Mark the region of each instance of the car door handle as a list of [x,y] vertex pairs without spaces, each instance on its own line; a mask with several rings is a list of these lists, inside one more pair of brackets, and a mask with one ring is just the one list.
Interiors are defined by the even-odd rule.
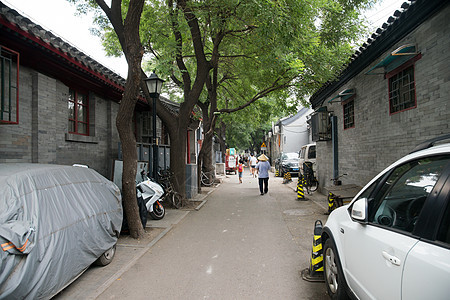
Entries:
[[385,251],[382,251],[382,254],[384,258],[390,262],[395,265],[400,266],[401,262],[400,259],[394,256],[389,254]]

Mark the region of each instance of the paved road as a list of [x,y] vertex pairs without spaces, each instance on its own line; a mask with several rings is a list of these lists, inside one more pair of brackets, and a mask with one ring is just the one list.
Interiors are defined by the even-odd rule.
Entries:
[[326,220],[324,214],[326,207],[313,201],[297,201],[295,192],[282,182],[282,178],[271,178],[269,182],[269,193],[263,196],[259,195],[256,178],[252,178],[246,169],[243,184],[239,184],[236,176],[231,175],[209,196],[207,201],[200,210],[190,212],[162,238],[145,252],[100,294],[96,299],[122,299],[126,297],[137,299],[328,299],[324,284],[307,282],[301,279],[300,271],[308,267],[311,251],[313,224],[316,219]]

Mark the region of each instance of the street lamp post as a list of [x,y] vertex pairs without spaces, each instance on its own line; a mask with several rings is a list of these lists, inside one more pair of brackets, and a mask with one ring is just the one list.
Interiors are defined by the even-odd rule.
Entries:
[[157,180],[158,156],[158,142],[156,130],[156,101],[159,97],[164,80],[161,79],[153,72],[148,78],[144,79],[148,89],[150,96],[153,100],[152,111],[153,138],[153,179]]

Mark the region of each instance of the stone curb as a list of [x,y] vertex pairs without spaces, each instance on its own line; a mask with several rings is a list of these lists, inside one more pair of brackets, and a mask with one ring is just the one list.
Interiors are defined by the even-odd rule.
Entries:
[[[150,248],[151,248],[168,233],[172,230],[172,228],[188,215],[190,211],[186,211],[185,214],[180,217],[175,224],[172,224],[165,228],[165,230],[152,240],[148,244],[142,248],[138,254],[123,267],[119,270],[112,276],[105,281],[102,285],[97,288],[93,294],[89,295],[86,299],[95,299],[101,295],[105,290],[117,280],[137,262],[143,255],[147,253]],[[208,200],[208,196],[214,192],[220,185],[220,182],[212,189],[205,194],[201,196],[200,200],[194,199],[197,201],[202,201],[195,209],[195,211],[199,211],[202,207]]]

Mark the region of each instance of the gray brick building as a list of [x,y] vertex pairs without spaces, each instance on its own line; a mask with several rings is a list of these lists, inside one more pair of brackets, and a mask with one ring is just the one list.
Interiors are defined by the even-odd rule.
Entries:
[[[125,84],[124,79],[63,40],[0,2],[0,59],[1,63],[0,108],[0,162],[24,162],[62,164],[86,164],[108,178],[112,177],[113,161],[119,158],[119,138],[116,128],[115,121]],[[149,143],[150,107],[143,98],[138,101],[135,114],[135,129],[138,142]],[[160,120],[158,120],[158,135],[168,147],[169,139],[165,136]],[[175,110],[179,107],[167,100],[163,100]]]
[[362,187],[375,175],[397,159],[408,153],[420,142],[441,135],[450,133],[450,34],[450,2],[433,0],[406,1],[383,26],[376,31],[352,57],[351,61],[340,74],[337,80],[326,84],[311,97],[310,101],[315,112],[312,117],[313,129],[313,140],[317,140],[317,152],[318,176],[321,187],[333,185],[331,179],[344,173],[349,174],[341,178],[343,184],[356,184]]

